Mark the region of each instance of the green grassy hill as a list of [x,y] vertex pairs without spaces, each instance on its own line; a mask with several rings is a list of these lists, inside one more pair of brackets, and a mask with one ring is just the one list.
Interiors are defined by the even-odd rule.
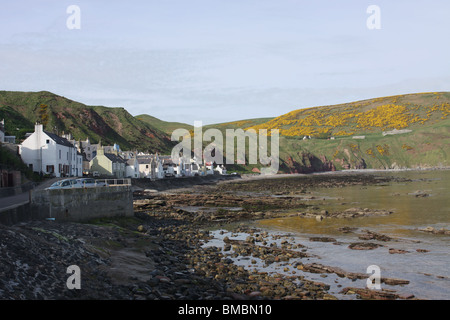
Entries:
[[[400,95],[370,99],[343,104],[294,110],[278,117],[250,119],[203,126],[203,131],[212,128],[219,129],[225,138],[226,129],[280,129],[280,168],[282,172],[308,172],[347,169],[348,168],[404,168],[450,166],[449,154],[450,144],[450,92],[434,92]],[[7,134],[17,136],[19,141],[28,132],[33,132],[35,122],[41,118],[39,111],[42,104],[47,105],[48,123],[45,130],[59,133],[70,132],[77,139],[84,139],[88,136],[93,143],[101,140],[103,144],[118,143],[123,150],[137,150],[170,154],[175,143],[169,140],[173,129],[184,128],[193,133],[193,126],[188,124],[164,121],[148,115],[141,115],[134,117],[122,108],[111,108],[100,106],[88,106],[46,91],[36,92],[18,92],[0,91],[0,119],[4,117]],[[248,172],[261,166],[257,165],[235,165],[229,167],[231,171]],[[406,129],[412,131],[393,135],[383,135],[383,132]],[[365,139],[353,139],[362,135]],[[304,140],[305,135],[313,138]],[[205,147],[211,141],[204,141]]]
[[104,145],[118,143],[123,150],[130,150],[134,149],[153,152],[169,153],[174,144],[170,140],[170,136],[145,122],[138,120],[122,108],[111,108],[100,106],[89,106],[46,91],[36,92],[22,92],[0,91],[0,117],[4,118],[7,132],[12,135],[16,135],[20,141],[26,132],[34,132],[34,122],[41,120],[40,112],[40,105],[47,105],[48,122],[44,130],[60,134],[64,132],[72,134],[76,140],[84,140],[88,137],[93,143],[101,140]]
[[[438,92],[401,95],[377,98],[337,105],[295,110],[262,124],[251,127],[255,129],[280,129],[280,156],[284,172],[309,172],[335,169],[360,168],[404,168],[450,166],[449,156],[450,142],[450,92]],[[388,136],[382,133],[394,130],[408,129],[412,131]],[[311,136],[312,139],[303,140],[303,136]],[[363,136],[365,139],[354,139],[355,136]]]
[[[226,129],[280,129],[280,168],[282,172],[309,172],[346,169],[351,168],[406,168],[444,166],[450,166],[449,156],[450,144],[450,92],[435,92],[400,95],[376,98],[336,105],[324,106],[296,110],[274,118],[261,118],[235,121],[203,126],[203,131],[212,128],[220,129],[224,137]],[[145,115],[136,117],[170,134],[175,128],[184,128],[192,132],[193,127],[186,124],[167,122]],[[229,165],[230,170],[245,173],[261,165]],[[408,129],[413,131],[407,133],[383,136],[382,133],[394,129]],[[353,136],[364,136],[364,139],[353,139]],[[312,139],[303,140],[303,136],[311,136]],[[204,147],[211,142],[203,142]]]
[[179,129],[179,128],[186,129],[189,131],[193,129],[193,126],[188,124],[177,122],[170,122],[158,119],[158,118],[145,114],[141,114],[143,115],[139,115],[135,118],[150,125],[165,133],[170,136],[174,130]]

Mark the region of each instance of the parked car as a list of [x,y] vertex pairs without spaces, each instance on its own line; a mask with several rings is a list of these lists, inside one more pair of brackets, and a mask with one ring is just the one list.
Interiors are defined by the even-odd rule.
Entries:
[[76,180],[81,184],[81,186],[86,188],[89,187],[100,187],[107,186],[107,183],[103,181],[101,181],[91,178],[81,178]]
[[64,180],[60,180],[54,183],[49,187],[46,189],[60,189],[77,188],[81,188],[82,186],[78,181],[77,179],[62,179]]
[[94,176],[92,177],[99,177],[100,175],[98,171],[93,171],[92,175]]

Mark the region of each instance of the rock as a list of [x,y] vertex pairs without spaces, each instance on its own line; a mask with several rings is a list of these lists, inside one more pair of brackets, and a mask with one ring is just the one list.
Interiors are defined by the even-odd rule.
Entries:
[[327,237],[313,237],[309,238],[309,241],[320,242],[336,242],[336,239],[335,238]]
[[433,227],[429,226],[427,227],[422,229],[418,229],[421,231],[430,232],[434,232],[435,230]]
[[363,230],[366,231],[366,234],[359,236],[358,238],[362,240],[372,240],[385,241],[389,241],[393,239],[388,236],[384,235],[374,232],[367,230]]
[[325,218],[321,215],[316,215],[316,220],[320,222],[321,221]]
[[248,296],[251,297],[256,297],[261,295],[262,293],[259,291],[253,291],[249,293]]
[[370,250],[375,249],[379,247],[380,247],[384,246],[379,244],[373,243],[353,243],[349,245],[348,248],[355,250]]
[[399,249],[398,249],[390,248],[389,251],[390,254],[402,254],[410,252],[405,250]]
[[381,278],[381,282],[382,282],[389,285],[402,285],[409,284],[409,282],[411,281],[407,280],[392,278]]
[[439,234],[450,235],[450,230],[447,230],[443,228],[439,229],[436,229],[430,226],[429,226],[425,228],[420,228],[417,230],[434,234]]
[[418,190],[413,193],[410,193],[410,195],[412,195],[416,197],[416,198],[421,197],[427,197],[430,195],[420,190]]
[[251,236],[248,236],[245,241],[245,242],[249,243],[253,243],[251,244],[255,243],[255,238]]
[[350,233],[357,229],[358,228],[350,227],[349,227],[345,226],[347,227],[342,227],[338,229],[340,231],[344,233]]
[[355,294],[359,295],[362,299],[381,300],[394,300],[399,298],[399,295],[394,292],[385,290],[375,290],[364,288],[344,288],[338,293],[345,294]]

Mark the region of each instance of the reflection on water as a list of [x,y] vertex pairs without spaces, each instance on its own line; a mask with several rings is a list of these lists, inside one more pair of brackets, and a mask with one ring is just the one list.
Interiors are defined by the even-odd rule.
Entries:
[[[450,229],[450,171],[423,171],[381,172],[376,175],[388,175],[410,179],[412,181],[385,183],[373,186],[352,186],[331,189],[321,188],[309,190],[316,199],[317,208],[331,212],[342,211],[353,207],[390,210],[395,212],[387,216],[374,216],[349,219],[327,218],[321,221],[312,218],[292,217],[260,221],[256,226],[273,231],[289,232],[306,241],[311,235],[325,235],[337,238],[341,245],[307,242],[308,247],[321,258],[316,262],[326,265],[338,266],[350,272],[365,272],[368,265],[375,264],[380,267],[384,276],[390,276],[410,280],[410,284],[401,288],[406,292],[415,294],[418,298],[433,299],[450,299],[450,236],[428,233],[417,230],[430,226],[436,229]],[[357,237],[366,229],[389,236],[396,239],[385,243],[379,242],[385,246],[372,250],[349,250],[348,244],[362,241]],[[343,233],[338,230],[343,227],[357,228],[354,233]],[[403,254],[389,254],[389,248],[400,249],[408,252]],[[395,290],[400,290],[396,285]]]

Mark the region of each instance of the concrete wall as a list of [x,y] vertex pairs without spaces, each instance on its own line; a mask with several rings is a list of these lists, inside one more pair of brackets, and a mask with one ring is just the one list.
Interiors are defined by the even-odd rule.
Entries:
[[10,225],[31,220],[43,220],[51,217],[57,221],[64,221],[81,222],[96,218],[107,217],[121,217],[134,215],[133,206],[133,197],[131,186],[111,186],[109,187],[44,190],[31,191],[31,202],[26,204],[16,206],[7,210],[0,211],[0,223]]
[[6,225],[12,225],[20,222],[32,220],[32,215],[30,203],[9,207],[8,209],[0,211],[0,223]]
[[94,218],[120,216],[133,216],[133,196],[131,186],[111,186],[107,187],[87,188],[44,190],[32,192],[31,199],[31,204],[34,217],[44,218],[54,218],[58,221],[85,221]]

